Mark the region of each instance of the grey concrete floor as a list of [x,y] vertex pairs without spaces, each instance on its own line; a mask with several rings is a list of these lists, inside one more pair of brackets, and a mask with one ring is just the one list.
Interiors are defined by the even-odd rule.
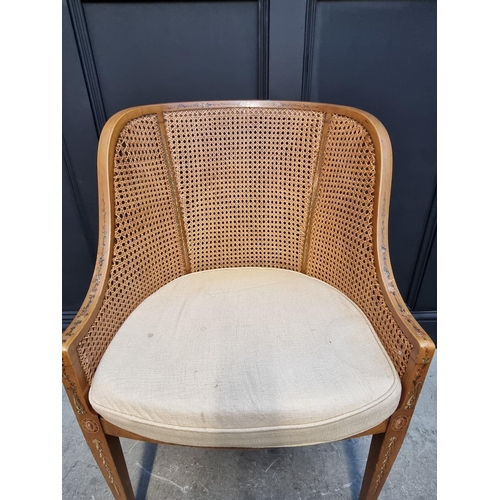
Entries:
[[[357,499],[368,452],[370,436],[334,443],[296,448],[252,450],[220,450],[158,445],[122,439],[122,445],[137,500],[183,499],[270,500]],[[436,462],[436,356],[432,363],[404,443],[380,496],[380,500],[430,500],[437,497]],[[104,500],[113,498],[85,442],[67,398],[63,390],[63,446],[62,499],[67,500],[73,499]]]

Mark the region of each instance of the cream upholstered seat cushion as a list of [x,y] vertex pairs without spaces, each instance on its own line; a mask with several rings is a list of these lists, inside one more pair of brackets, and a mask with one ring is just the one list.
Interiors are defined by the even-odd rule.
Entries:
[[120,328],[101,360],[90,388],[90,404],[107,420],[127,430],[151,439],[185,445],[236,447],[266,447],[303,445],[339,440],[374,427],[393,413],[400,399],[401,387],[398,375],[372,327],[360,309],[339,291],[324,282],[294,271],[264,268],[229,268],[187,274],[167,284],[141,303]]

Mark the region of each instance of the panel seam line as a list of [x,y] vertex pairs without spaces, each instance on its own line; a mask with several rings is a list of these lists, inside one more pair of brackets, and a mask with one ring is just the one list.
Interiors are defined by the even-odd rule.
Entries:
[[324,158],[327,139],[331,120],[333,113],[327,112],[325,115],[323,125],[322,135],[318,152],[316,170],[315,168],[310,198],[309,212],[307,217],[306,232],[303,250],[303,257],[301,271],[306,274],[310,248],[312,235],[312,225],[314,218],[314,212],[316,207],[317,197]]
[[171,191],[174,201],[178,228],[186,269],[186,273],[191,273],[191,267],[188,250],[187,239],[182,213],[182,208],[180,202],[180,196],[177,187],[173,161],[168,143],[163,115],[162,111],[156,113],[159,124],[162,140],[165,158],[165,162],[167,167],[167,175],[170,185]]

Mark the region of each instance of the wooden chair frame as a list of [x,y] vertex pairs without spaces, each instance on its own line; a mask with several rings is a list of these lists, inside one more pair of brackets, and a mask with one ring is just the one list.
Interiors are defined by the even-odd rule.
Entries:
[[333,113],[351,117],[363,125],[371,135],[375,149],[377,173],[375,189],[373,227],[374,257],[380,288],[396,323],[412,345],[411,354],[402,378],[402,395],[397,409],[392,416],[374,428],[356,436],[373,435],[364,477],[359,498],[363,500],[375,500],[379,495],[402,444],[410,422],[436,346],[413,317],[403,301],[394,279],[389,256],[387,231],[392,170],[392,151],[388,133],[380,121],[368,113],[351,107],[316,103],[268,101],[221,101],[217,102],[192,102],[154,105],[131,108],[115,114],[107,123],[102,132],[99,143],[98,156],[99,225],[100,229],[98,256],[91,284],[80,311],[62,335],[62,380],[80,427],[97,463],[113,494],[118,499],[135,499],[119,440],[119,437],[155,442],[119,428],[107,421],[94,411],[88,399],[90,385],[84,373],[77,351],[77,346],[92,325],[101,307],[109,277],[113,252],[114,224],[113,172],[115,148],[118,136],[125,123],[144,114],[157,114],[161,121],[163,111],[206,107],[244,107],[289,108],[319,111],[329,116]]

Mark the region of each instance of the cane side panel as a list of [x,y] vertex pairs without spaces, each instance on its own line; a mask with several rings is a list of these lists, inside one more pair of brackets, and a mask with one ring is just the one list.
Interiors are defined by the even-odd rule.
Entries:
[[184,274],[185,270],[179,231],[167,170],[164,148],[156,115],[146,115],[129,121],[120,132],[115,151],[113,183],[115,210],[115,238],[113,256],[108,285],[100,311],[88,332],[80,342],[77,349],[81,364],[89,383],[105,350],[121,325],[131,312],[148,296],[170,281]]
[[376,175],[376,164],[375,151],[370,135],[362,125],[353,119],[345,116],[333,115],[330,123],[312,225],[307,274],[322,280],[342,291],[362,309],[372,324],[402,378],[409,359],[412,345],[397,325],[385,301],[378,281],[374,259],[373,240],[373,210]]
[[169,111],[164,113],[165,128],[175,173],[186,234],[188,252],[192,271],[239,266],[253,266],[274,267],[300,271],[314,174],[317,162],[324,116],[321,112],[290,109],[251,108],[228,108]]

